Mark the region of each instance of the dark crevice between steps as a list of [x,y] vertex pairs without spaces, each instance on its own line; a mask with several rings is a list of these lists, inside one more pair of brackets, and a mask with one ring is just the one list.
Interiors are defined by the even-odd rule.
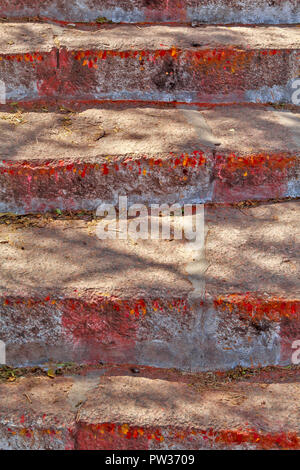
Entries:
[[[44,112],[80,112],[91,108],[100,109],[108,109],[141,108],[168,109],[175,109],[179,106],[183,106],[187,108],[197,108],[198,111],[217,108],[229,108],[233,106],[237,106],[241,108],[247,107],[259,110],[268,110],[271,106],[275,111],[278,110],[284,111],[299,112],[300,106],[287,103],[252,103],[248,102],[234,103],[201,103],[193,102],[189,103],[185,102],[170,101],[166,102],[162,101],[136,100],[110,100],[106,99],[76,100],[64,100],[59,97],[46,97],[42,99],[15,102],[17,101],[7,101],[5,105],[0,103],[0,112],[9,112],[14,113],[19,111],[26,112],[35,112],[39,113]],[[60,60],[57,56],[56,64],[58,69],[60,65]],[[60,49],[56,49],[58,54]]]
[[231,27],[235,26],[256,28],[257,26],[284,27],[296,26],[297,22],[291,23],[280,22],[276,23],[250,23],[234,22],[230,23],[218,22],[210,22],[205,20],[205,19],[197,21],[184,21],[180,20],[168,21],[151,21],[129,22],[115,22],[104,17],[95,18],[95,21],[73,21],[72,19],[66,20],[59,20],[54,18],[50,18],[42,16],[36,16],[28,17],[24,16],[7,18],[9,17],[2,16],[0,19],[0,24],[19,23],[28,23],[51,24],[63,27],[67,27],[69,29],[77,29],[93,31],[101,29],[106,29],[123,26],[134,25],[139,27],[158,26],[172,26],[177,27],[181,26],[195,28],[209,26],[218,26]]
[[[44,226],[44,225],[53,220],[83,220],[88,221],[97,220],[96,211],[87,210],[67,211],[57,209],[56,211],[43,213],[34,213],[22,214],[22,215],[10,212],[4,213],[0,213],[0,224],[8,224],[6,225],[14,224],[21,225],[24,221],[27,227],[30,226],[29,220],[31,219],[31,226],[39,225],[39,223]],[[276,199],[272,198],[263,200],[246,200],[234,203],[211,202],[207,202],[203,205],[206,207],[219,208],[225,207],[239,208],[247,208],[281,203],[292,202],[296,202],[300,201],[300,197],[285,197],[287,198]],[[118,212],[118,207],[116,207],[116,212]]]
[[57,69],[61,68],[60,67],[60,50],[58,49],[56,49],[56,53],[57,65]]
[[[0,383],[15,382],[22,378],[43,377],[48,377],[50,382],[57,377],[66,376],[79,376],[83,378],[90,375],[117,376],[129,376],[176,381],[189,384],[197,388],[197,386],[229,383],[242,381],[245,382],[258,382],[263,381],[267,383],[278,382],[300,381],[300,365],[289,365],[285,366],[273,365],[262,367],[244,367],[240,366],[224,371],[186,372],[179,369],[171,368],[170,369],[139,365],[138,368],[130,364],[106,364],[100,361],[96,364],[78,364],[70,362],[50,363],[43,366],[38,366],[14,367],[6,365],[0,366]],[[134,371],[139,370],[138,374]]]

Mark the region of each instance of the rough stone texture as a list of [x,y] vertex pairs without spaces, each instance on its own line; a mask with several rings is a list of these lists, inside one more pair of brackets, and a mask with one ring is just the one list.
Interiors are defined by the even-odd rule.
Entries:
[[[217,148],[214,170],[214,183],[213,200],[218,202],[235,201],[250,199],[280,198],[285,196],[298,197],[299,193],[299,154],[298,150],[300,142],[300,128],[297,113],[281,110],[261,110],[232,106],[213,110],[203,111],[203,115],[209,124],[216,139],[221,142],[221,146]],[[286,146],[283,150],[282,142],[286,142]]]
[[224,106],[209,108],[180,106],[176,109],[131,107],[125,105],[106,109],[91,108],[80,112],[49,113],[31,112],[0,112],[0,129],[2,138],[0,144],[0,212],[14,211],[18,213],[39,212],[58,209],[65,210],[96,209],[101,202],[118,203],[118,196],[128,196],[129,202],[156,203],[197,203],[207,201],[227,202],[255,199],[294,197],[300,196],[299,173],[299,150],[300,142],[299,113],[263,107]]
[[[257,102],[268,103],[291,102],[292,82],[299,74],[299,28],[290,26],[244,27],[205,26],[197,29],[178,26],[145,26],[139,29],[134,26],[116,26],[93,31],[83,31],[46,25],[22,23],[0,25],[0,37],[5,37],[0,49],[0,79],[6,84],[6,101],[31,100],[48,97],[85,100],[95,99],[116,100],[148,100],[210,103],[239,102]],[[23,41],[27,36],[36,38],[33,42]],[[35,47],[36,42],[41,42],[41,48]]]
[[[214,143],[221,142],[212,136],[211,131],[205,127],[205,122],[201,113],[196,110],[161,109],[124,106],[118,107],[111,105],[110,109],[104,109],[90,108],[79,113],[66,111],[62,112],[0,112],[0,130],[2,138],[0,144],[0,153],[4,160],[15,161],[58,160],[67,160],[74,161],[78,160],[95,161],[98,157],[100,162],[107,161],[106,156],[134,156],[136,160],[142,156],[156,157],[173,153],[180,156],[184,152],[191,153],[196,150],[215,148]],[[285,140],[294,152],[296,146],[287,141],[287,135],[282,132],[277,141]],[[188,116],[195,117],[194,122],[188,120]],[[273,143],[265,143],[273,146],[273,151],[277,148]],[[275,134],[280,126],[271,131]]]
[[[127,240],[113,239],[101,240],[96,237],[96,222],[61,220],[53,221],[41,218],[1,225],[0,255],[2,260],[1,279],[1,339],[7,345],[7,362],[15,364],[43,363],[51,359],[61,362],[73,360],[87,363],[102,360],[108,362],[145,364],[163,367],[176,367],[186,370],[228,369],[239,364],[243,366],[291,363],[293,341],[299,339],[300,327],[299,285],[296,277],[299,270],[298,244],[299,234],[299,204],[294,202],[245,209],[206,209],[206,259],[200,242],[196,245],[180,240],[133,240],[132,231]],[[180,217],[174,220],[173,228],[181,222]],[[115,236],[119,227],[110,226]]]
[[[93,31],[74,30],[67,28],[61,28],[53,27],[53,31],[61,46],[69,50],[102,50],[104,45],[106,50],[124,51],[137,50],[167,50],[175,47],[180,50],[195,48],[201,50],[218,48],[237,47],[251,49],[276,49],[280,50],[287,49],[298,50],[300,33],[296,26],[259,26],[255,27],[237,26],[230,27],[224,26],[205,26],[195,29],[183,26],[146,26],[138,29],[131,25],[124,25]],[[48,29],[50,25],[44,27]],[[199,44],[193,47],[195,43]]]
[[56,378],[27,376],[10,383],[0,383],[1,408],[0,413],[0,449],[24,449],[28,450],[59,449],[122,450],[145,449],[149,450],[178,449],[300,449],[299,410],[298,404],[299,390],[299,371],[273,370],[271,381],[268,372],[256,372],[252,379],[250,374],[237,381],[231,382],[227,379],[190,374],[184,375],[177,372],[146,368],[139,368],[139,377],[134,377],[128,368],[107,367],[93,370],[83,370],[82,374]]
[[0,399],[1,403],[0,416],[0,450],[7,450],[27,449],[34,450],[61,450],[74,448],[74,440],[72,434],[74,427],[74,413],[70,399],[66,399],[74,381],[69,378],[58,378],[54,381],[40,377],[27,379],[23,378],[15,383],[0,384]]
[[1,23],[0,32],[1,42],[0,55],[11,55],[15,54],[41,52],[50,52],[53,47],[53,26],[36,23]]
[[185,22],[198,21],[203,23],[300,23],[300,12],[297,0],[276,0],[271,2],[266,0],[186,0],[129,0],[75,0],[71,1],[67,0],[5,0],[1,2],[0,14],[9,18],[36,17],[60,21],[85,22],[93,22],[99,17],[104,17],[114,22]]
[[226,295],[230,292],[257,292],[262,296],[266,293],[271,292],[279,297],[288,291],[290,298],[297,298],[300,293],[299,279],[297,275],[299,271],[299,260],[298,247],[300,231],[297,219],[300,206],[298,202],[264,204],[252,207],[245,207],[240,210],[215,206],[207,208],[205,220],[208,231],[206,242],[206,255],[207,261],[210,265],[206,273],[206,288],[209,293],[217,289],[220,294]]
[[[296,448],[299,444],[299,413],[298,406],[299,384],[273,384],[265,387],[255,384],[226,387],[215,390],[210,388],[196,392],[189,387],[178,383],[130,377],[110,377],[102,380],[98,389],[91,392],[86,403],[81,408],[78,416],[79,430],[77,438],[80,448],[87,449],[132,449],[136,448],[164,449],[174,447],[195,449],[212,447],[219,448],[229,448],[238,444],[243,448],[250,444],[255,448],[264,447],[264,440],[261,435],[267,434],[272,443],[272,436],[285,435],[287,431],[292,431]],[[226,430],[238,430],[236,439],[229,433],[226,443]],[[255,445],[250,430],[256,434],[258,440]],[[288,403],[282,400],[283,395],[288,397]],[[274,441],[269,447],[276,448],[277,446]],[[120,425],[112,427],[110,423]]]
[[[58,377],[27,377],[0,384],[0,449],[184,449],[221,448],[300,449],[299,410],[299,378],[295,366],[277,382],[273,376],[234,383],[212,381],[212,373],[197,381],[190,372],[274,364],[290,365],[300,336],[299,263],[299,203],[227,207],[206,206],[203,233],[206,245],[179,240],[138,240],[134,238],[101,240],[95,234],[105,222],[96,223],[89,215],[39,216],[23,218],[0,214],[0,339],[9,364],[21,365],[65,362],[131,364],[126,372],[117,366],[89,371],[83,376]],[[7,102],[88,103],[104,100],[173,102],[174,109],[128,107],[91,109],[79,113],[1,112],[0,211],[43,212],[52,209],[95,209],[101,201],[116,203],[119,194],[130,196],[130,202],[225,202],[299,196],[299,120],[296,111],[276,111],[258,106],[193,107],[177,107],[181,103],[290,103],[293,81],[299,74],[299,27],[185,27],[190,22],[279,22],[296,23],[300,13],[297,2],[231,1],[151,1],[119,2],[111,1],[41,2],[2,2],[0,14],[17,17],[20,22],[0,24],[0,100],[3,105],[3,85]],[[170,22],[174,26],[132,26],[70,25],[66,28],[22,22],[21,16],[37,16],[67,26],[66,21],[92,21],[99,15],[115,21]],[[183,373],[138,370],[143,365],[179,368]],[[181,213],[172,219],[173,231],[183,223]],[[123,233],[111,220],[109,234]],[[136,221],[133,217],[128,227],[133,228]],[[166,225],[167,217],[158,218]]]

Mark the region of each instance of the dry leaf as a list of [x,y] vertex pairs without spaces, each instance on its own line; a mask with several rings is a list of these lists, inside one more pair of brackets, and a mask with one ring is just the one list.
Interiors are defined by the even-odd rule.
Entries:
[[55,378],[55,374],[53,370],[51,369],[50,368],[47,372],[48,377],[53,378]]

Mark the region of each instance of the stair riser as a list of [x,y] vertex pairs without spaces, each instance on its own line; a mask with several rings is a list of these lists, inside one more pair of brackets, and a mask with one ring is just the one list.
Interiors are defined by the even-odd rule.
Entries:
[[0,65],[0,78],[6,85],[6,100],[10,102],[38,99],[47,97],[69,99],[145,100],[214,103],[242,102],[275,103],[282,102],[291,103],[292,83],[299,73],[299,50],[247,50],[223,49],[197,50],[191,50],[123,51],[125,52],[107,50],[69,51],[63,49],[31,54],[2,55]]
[[19,424],[17,425],[8,423],[8,426],[0,426],[0,449],[3,450],[74,450],[74,440],[71,431],[62,427],[58,429],[54,429],[53,424],[45,427],[37,427],[35,422],[31,427]]
[[80,423],[78,429],[76,436],[77,448],[83,450],[109,450],[113,449],[124,450],[166,450],[170,449],[183,450],[208,450],[212,449],[219,450],[225,449],[238,450],[246,449],[251,450],[291,449],[295,450],[300,448],[300,440],[296,433],[262,434],[253,429],[249,432],[226,430],[197,430],[193,429],[177,430],[171,426],[163,428],[146,429],[111,423],[103,423],[96,425],[87,426]]
[[137,0],[131,1],[107,0],[103,1],[97,0],[76,0],[70,3],[66,0],[34,0],[24,0],[20,2],[11,2],[11,0],[3,0],[0,10],[0,15],[10,18],[33,17],[38,16],[54,20],[78,22],[93,22],[99,17],[104,17],[114,22],[190,22],[197,20],[203,23],[291,23],[300,22],[300,11],[295,0],[276,1],[271,5],[267,0],[244,0],[241,4],[240,0],[224,0],[216,2],[215,0],[189,0],[185,1],[171,0]]
[[197,150],[192,154],[174,155],[164,159],[142,158],[134,160],[115,158],[104,164],[72,162],[37,162],[33,163],[23,162],[2,162],[0,168],[0,212],[14,212],[20,214],[56,210],[94,210],[103,202],[118,204],[118,196],[127,196],[129,204],[138,202],[146,204],[167,203],[236,202],[249,199],[259,200],[300,196],[300,187],[299,180],[300,168],[297,155],[280,154],[276,155],[268,154],[252,155],[247,157],[236,155],[208,154]]
[[100,361],[111,363],[128,363],[196,371],[207,370],[223,370],[230,369],[238,365],[245,367],[274,364],[290,364],[292,360],[292,343],[300,338],[300,305],[298,301],[275,301],[249,300],[241,301],[237,304],[231,301],[220,301],[213,303],[190,302],[186,299],[145,301],[128,302],[103,298],[90,302],[81,300],[48,298],[44,300],[5,299],[1,308],[1,340],[6,343],[7,363],[15,365],[39,364],[52,360],[57,363],[72,361],[83,363],[96,363]]
[[295,432],[285,433],[263,433],[253,429],[249,431],[223,430],[215,430],[177,429],[170,426],[166,427],[146,428],[138,426],[129,426],[125,423],[122,425],[118,423],[101,423],[93,425],[77,424],[76,428],[70,429],[47,427],[38,427],[33,423],[32,428],[8,423],[8,426],[0,426],[0,449],[5,450],[14,450],[18,449],[29,450],[130,450],[200,450],[204,449],[229,450],[269,450],[273,449],[292,450],[300,449],[300,439]]
[[232,430],[215,431],[211,430],[178,430],[171,427],[165,428],[145,428],[111,423],[99,423],[98,425],[86,426],[80,423],[76,432],[65,430],[41,429],[22,427],[0,428],[0,446],[2,450],[74,450],[150,450],[209,450],[213,449],[218,450],[226,449],[231,450],[270,450],[274,449],[291,450],[296,450],[300,448],[300,440],[296,433],[264,434],[254,430],[247,432]]

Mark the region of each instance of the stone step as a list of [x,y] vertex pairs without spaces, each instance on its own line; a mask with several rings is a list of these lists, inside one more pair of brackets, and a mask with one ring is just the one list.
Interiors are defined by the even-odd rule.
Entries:
[[300,138],[299,111],[258,106],[239,106],[195,107],[179,106],[175,108],[139,107],[123,105],[87,109],[77,112],[55,111],[43,112],[0,112],[0,130],[2,138],[0,144],[0,212],[32,213],[56,210],[95,210],[101,202],[118,204],[118,196],[127,196],[130,203],[167,203],[234,202],[246,200],[260,200],[300,196],[299,173]]
[[182,374],[178,372],[147,368],[138,368],[138,375],[132,373],[129,368],[111,367],[100,367],[52,378],[28,372],[14,381],[0,384],[1,409],[0,414],[0,449],[53,450],[167,450],[231,449],[300,450],[299,405],[300,381],[299,366],[288,370],[272,368],[261,370],[240,370],[229,375],[215,374]]
[[134,25],[111,26],[93,31],[76,30],[37,23],[2,23],[0,27],[1,46],[0,51],[0,78],[6,88],[6,100],[12,102],[53,97],[78,100],[100,99],[111,100],[143,100],[212,103],[236,102],[291,103],[294,83],[299,74],[299,51],[300,29],[295,26],[261,26],[257,27],[237,26],[204,26],[197,28],[178,26],[145,26],[138,28]]
[[239,0],[160,0],[91,0],[75,0],[71,2],[67,0],[24,0],[20,1],[2,0],[0,10],[0,16],[10,18],[23,18],[28,17],[60,22],[99,22],[106,21],[132,23],[146,22],[150,23],[157,22],[167,22],[186,23],[190,22],[211,23],[300,23],[300,9],[297,0],[277,0],[272,2],[265,0],[243,0],[242,4]]
[[[108,220],[95,219],[90,215],[70,216],[0,217],[0,246],[1,267],[0,280],[0,338],[6,345],[6,363],[15,365],[38,364],[53,360],[57,362],[76,361],[83,363],[94,363],[100,360],[109,363],[127,363],[179,368],[192,371],[226,369],[240,365],[244,367],[273,364],[292,364],[294,347],[300,339],[300,295],[297,274],[299,270],[299,201],[246,207],[232,207],[206,206],[203,224],[200,214],[197,220],[197,239],[195,243],[180,238],[182,219],[188,220],[187,212],[182,217],[181,210],[173,217],[170,234],[166,231],[163,239],[147,238],[137,239],[135,225],[141,224],[143,230],[148,223],[147,212],[141,209],[140,218],[129,212],[128,228],[111,220],[108,235],[113,238],[99,239]],[[160,218],[152,214],[152,228],[159,219],[167,231],[167,215]]]

